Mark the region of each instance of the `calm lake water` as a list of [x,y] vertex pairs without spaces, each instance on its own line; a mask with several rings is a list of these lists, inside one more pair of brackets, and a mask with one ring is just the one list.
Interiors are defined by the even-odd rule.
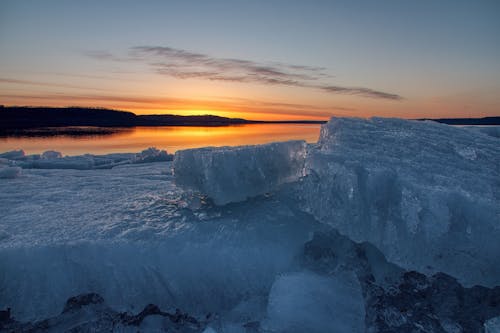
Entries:
[[320,124],[249,124],[219,127],[141,127],[113,129],[115,132],[111,134],[99,134],[74,136],[62,135],[38,137],[0,137],[0,152],[18,149],[22,149],[28,154],[42,153],[47,150],[55,150],[60,152],[64,155],[78,155],[86,153],[101,154],[124,152],[137,152],[150,147],[166,150],[170,153],[183,149],[207,146],[229,146],[266,143],[270,142],[302,139],[308,142],[316,142],[319,136]]

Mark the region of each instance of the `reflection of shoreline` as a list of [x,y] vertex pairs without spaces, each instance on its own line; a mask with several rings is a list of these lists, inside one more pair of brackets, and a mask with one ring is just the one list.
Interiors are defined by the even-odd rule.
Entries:
[[46,127],[23,129],[7,129],[0,130],[0,138],[29,138],[36,137],[34,138],[55,137],[75,137],[73,138],[91,137],[110,136],[127,132],[131,132],[135,129],[122,127],[118,128],[85,126],[71,126],[67,127]]

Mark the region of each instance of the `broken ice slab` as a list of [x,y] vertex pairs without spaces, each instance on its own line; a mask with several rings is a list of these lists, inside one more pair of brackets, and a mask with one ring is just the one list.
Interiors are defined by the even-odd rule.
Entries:
[[289,141],[285,142],[278,142],[261,145],[229,147],[212,147],[183,150],[176,152],[173,165],[176,184],[184,188],[198,191],[208,196],[218,205],[222,205],[232,202],[244,201],[248,198],[267,193],[275,189],[279,185],[296,180],[303,175],[307,143],[303,141]]
[[478,132],[428,121],[424,122],[398,119],[378,118],[367,119],[349,118],[333,118],[322,127],[318,144],[309,149],[306,165],[308,175],[301,184],[302,188],[295,192],[303,198],[303,208],[318,220],[331,225],[355,241],[368,241],[380,249],[389,260],[406,268],[429,273],[440,271],[454,276],[467,286],[478,284],[492,286],[500,284],[500,218],[500,147],[498,139]]

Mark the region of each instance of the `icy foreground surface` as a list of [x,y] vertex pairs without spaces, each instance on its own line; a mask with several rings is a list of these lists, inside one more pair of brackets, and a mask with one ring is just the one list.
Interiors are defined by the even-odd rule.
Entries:
[[[6,172],[4,168],[10,166],[20,168],[33,169],[75,169],[79,170],[100,169],[109,169],[119,165],[130,164],[169,161],[173,160],[173,155],[169,154],[164,150],[159,150],[153,147],[151,147],[136,154],[132,153],[119,153],[100,155],[95,155],[89,154],[73,156],[63,156],[60,152],[54,151],[47,151],[41,154],[28,155],[22,150],[11,151],[0,154],[0,176]],[[5,178],[16,178],[14,177],[2,177]]]
[[21,321],[47,318],[60,314],[68,297],[93,292],[99,293],[114,310],[137,312],[152,302],[169,312],[177,308],[203,318],[208,313],[223,315],[241,325],[265,316],[266,296],[277,275],[290,269],[310,234],[319,227],[312,217],[299,211],[295,205],[283,204],[279,198],[270,197],[230,206],[224,209],[204,205],[198,210],[190,210],[191,201],[181,196],[173,183],[170,161],[161,163],[133,164],[102,170],[55,170],[25,169],[19,178],[0,180],[0,310],[11,307],[14,318]]
[[356,241],[368,241],[377,246],[390,260],[407,268],[425,272],[443,271],[457,277],[465,284],[500,285],[500,180],[500,141],[496,138],[465,129],[429,122],[408,121],[396,119],[364,119],[334,118],[323,126],[318,144],[309,150],[306,163],[308,175],[300,186],[299,195],[303,200],[303,207],[320,221],[333,226]]
[[500,138],[500,126],[465,126],[465,128],[485,134],[496,138]]
[[221,205],[231,202],[238,202],[273,190],[280,184],[298,180],[303,174],[306,151],[306,141],[289,141],[287,142],[279,142],[262,145],[233,147],[213,147],[177,151],[174,158],[174,171],[176,184],[182,187],[202,192],[210,197],[216,204]]

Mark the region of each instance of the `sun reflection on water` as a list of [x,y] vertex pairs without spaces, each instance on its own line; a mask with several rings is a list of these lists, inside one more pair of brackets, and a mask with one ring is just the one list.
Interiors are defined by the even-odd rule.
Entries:
[[320,125],[314,124],[247,124],[240,125],[213,127],[137,127],[118,130],[112,134],[103,135],[81,136],[18,137],[12,137],[0,138],[0,152],[17,149],[22,149],[28,154],[39,153],[49,150],[56,150],[61,152],[65,155],[75,155],[87,153],[98,154],[125,152],[137,152],[149,147],[156,147],[160,149],[165,149],[170,153],[183,149],[207,146],[225,146],[255,144],[259,144],[276,141],[297,140],[301,139],[310,142],[315,142],[319,136]]

